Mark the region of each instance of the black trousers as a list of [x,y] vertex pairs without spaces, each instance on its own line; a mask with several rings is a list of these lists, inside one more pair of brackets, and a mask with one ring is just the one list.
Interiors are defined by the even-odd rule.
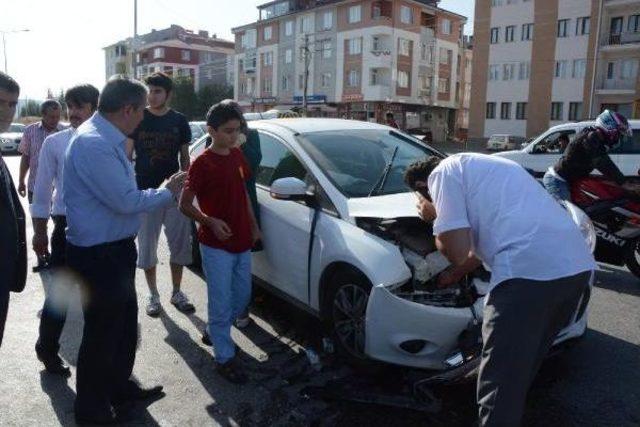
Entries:
[[38,351],[45,355],[53,356],[59,352],[59,342],[66,320],[70,297],[74,281],[66,265],[66,216],[53,216],[54,228],[51,238],[51,247],[50,270],[44,272],[43,280],[48,287],[45,298],[39,329],[39,338],[37,343]]
[[6,319],[8,311],[9,295],[10,292],[8,287],[6,281],[0,279],[0,347],[2,342],[4,331]]
[[477,394],[479,406],[480,426],[520,426],[528,390],[541,364],[558,334],[564,327],[568,326],[589,283],[592,272],[586,272],[577,275],[549,281],[537,281],[522,279],[511,279],[500,284],[490,292],[484,311],[483,326],[483,347],[478,382]]
[[128,382],[133,370],[137,340],[137,318],[138,310],[135,286],[135,274],[137,255],[134,237],[123,240],[91,247],[80,247],[67,243],[67,264],[80,276],[83,296],[84,329],[78,357],[75,411],[77,416],[88,417],[99,417],[110,414],[112,403],[120,400],[127,392]]

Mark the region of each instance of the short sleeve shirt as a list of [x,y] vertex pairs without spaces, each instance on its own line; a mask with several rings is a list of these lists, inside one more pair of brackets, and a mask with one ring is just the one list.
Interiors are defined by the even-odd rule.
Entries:
[[596,264],[581,232],[567,213],[523,167],[509,160],[480,154],[459,154],[445,158],[429,177],[428,187],[438,215],[434,223],[434,235],[457,229],[470,228],[474,253],[492,270],[491,287],[510,279],[516,278],[545,281],[573,275],[596,268]]
[[179,155],[182,147],[189,144],[191,140],[191,131],[186,117],[180,113],[172,110],[161,116],[154,115],[145,109],[143,120],[136,131],[130,136],[134,141],[136,178],[139,189],[158,188],[168,178],[179,170]]
[[222,249],[232,253],[240,253],[251,249],[253,244],[249,209],[245,183],[250,177],[251,172],[245,158],[239,149],[233,147],[228,155],[220,155],[208,149],[193,162],[188,172],[185,188],[193,191],[201,211],[208,216],[223,220],[231,229],[232,237],[225,241],[218,240],[212,230],[205,226],[199,226],[198,237],[200,243],[218,249]]

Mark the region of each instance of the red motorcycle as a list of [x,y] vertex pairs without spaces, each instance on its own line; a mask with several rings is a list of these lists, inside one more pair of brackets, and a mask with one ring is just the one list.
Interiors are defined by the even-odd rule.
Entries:
[[584,211],[591,219],[597,236],[596,247],[594,255],[597,261],[620,266],[626,265],[635,276],[640,278],[640,197],[630,197],[628,193],[614,182],[598,176],[591,176],[572,183],[571,194],[572,202]]

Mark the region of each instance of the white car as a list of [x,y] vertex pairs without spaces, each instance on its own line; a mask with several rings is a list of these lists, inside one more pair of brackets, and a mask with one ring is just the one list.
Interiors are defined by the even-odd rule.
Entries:
[[[584,121],[567,123],[552,127],[520,150],[503,152],[494,154],[514,161],[533,172],[537,177],[541,178],[550,166],[554,165],[560,158],[563,151],[557,139],[562,135],[568,135],[570,142],[586,127],[595,126],[595,121]],[[633,130],[633,136],[624,140],[619,146],[612,149],[609,156],[625,176],[637,176],[640,165],[640,120],[629,120],[630,125]]]
[[12,123],[7,131],[8,132],[0,133],[0,151],[3,153],[17,153],[19,145],[20,144],[25,127],[24,125],[17,123]]
[[497,134],[490,137],[487,142],[486,149],[494,151],[501,150],[511,150],[515,149],[518,145],[524,142],[524,138],[517,137],[512,135],[507,135]]
[[[435,248],[431,225],[420,220],[416,211],[416,197],[403,183],[403,174],[408,165],[427,156],[445,156],[417,139],[386,126],[364,122],[330,119],[286,119],[250,122],[249,127],[258,129],[263,157],[256,174],[264,250],[253,254],[253,274],[256,283],[263,286],[326,321],[340,353],[354,360],[372,359],[411,367],[460,372],[477,361],[471,348],[478,348],[488,273],[484,269],[448,291],[435,288],[435,279],[449,263]],[[586,327],[586,310],[589,298],[586,292],[571,324],[558,335],[556,343],[582,335]],[[192,145],[192,156],[198,156],[205,148],[205,139]]]

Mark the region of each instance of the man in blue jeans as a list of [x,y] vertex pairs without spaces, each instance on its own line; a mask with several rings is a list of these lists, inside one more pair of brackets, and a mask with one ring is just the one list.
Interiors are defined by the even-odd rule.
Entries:
[[[208,290],[208,333],[213,342],[218,373],[229,381],[235,383],[244,383],[247,379],[235,356],[236,350],[230,334],[232,323],[245,309],[249,301],[251,292],[251,248],[260,238],[260,232],[245,185],[251,175],[249,166],[240,149],[235,147],[242,125],[242,115],[234,106],[227,103],[220,103],[213,106],[207,114],[207,127],[213,142],[190,166],[179,208],[183,213],[199,223],[198,238],[200,244],[203,269],[206,277]],[[199,209],[192,204],[197,197]]]

